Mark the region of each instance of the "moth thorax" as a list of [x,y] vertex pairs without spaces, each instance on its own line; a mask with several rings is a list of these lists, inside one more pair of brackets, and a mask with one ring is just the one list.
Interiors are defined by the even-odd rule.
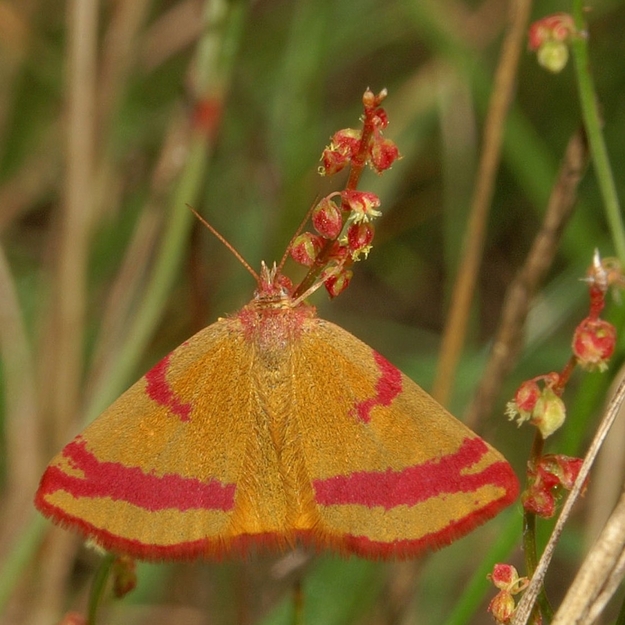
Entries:
[[262,311],[264,309],[285,309],[292,308],[291,301],[292,303],[292,299],[287,293],[279,293],[281,294],[259,295],[253,300],[252,304],[258,309]]
[[291,308],[278,306],[274,308],[263,308],[259,313],[255,330],[255,342],[261,356],[274,357],[280,357],[299,336],[301,330],[296,316],[292,314],[293,312]]

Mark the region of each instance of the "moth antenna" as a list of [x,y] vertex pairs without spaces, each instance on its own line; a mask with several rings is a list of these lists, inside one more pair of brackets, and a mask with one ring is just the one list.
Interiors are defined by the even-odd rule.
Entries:
[[290,251],[294,241],[302,232],[312,213],[319,200],[319,195],[317,195],[313,203],[307,212],[304,218],[300,224],[297,229],[286,248],[286,249],[278,265],[278,272],[282,274],[282,269],[288,257],[289,251]]
[[194,214],[198,219],[216,238],[222,242],[225,246],[239,261],[248,271],[253,276],[257,283],[260,283],[260,278],[258,274],[236,249],[226,239],[191,206],[188,203],[187,206]]

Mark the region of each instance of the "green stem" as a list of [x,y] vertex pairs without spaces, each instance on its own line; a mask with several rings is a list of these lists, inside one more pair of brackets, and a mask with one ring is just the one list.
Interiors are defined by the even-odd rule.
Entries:
[[94,578],[92,584],[89,598],[87,622],[87,625],[96,625],[97,621],[97,613],[100,605],[101,605],[113,564],[115,556],[111,554],[106,554],[102,560]]
[[[589,143],[594,167],[614,245],[615,251],[621,263],[625,265],[625,230],[613,175],[603,134],[596,93],[590,69],[590,64],[588,50],[588,37],[580,35],[573,38],[571,48],[574,59],[581,107],[585,128]],[[573,0],[573,14],[577,31],[581,33],[587,32],[584,17],[584,0]]]
[[625,625],[625,601],[622,602],[619,613],[615,622],[614,625]]
[[[523,543],[527,576],[531,578],[535,572],[538,560],[537,553],[536,526],[536,515],[524,509],[523,526]],[[535,436],[530,455],[529,465],[535,467],[542,457],[544,446],[544,439],[538,430]],[[554,613],[543,586],[540,591],[538,598],[538,602],[542,615],[549,623]]]
[[[531,577],[535,571],[538,559],[537,557],[536,524],[535,514],[529,512],[524,509],[523,526],[523,542],[525,558],[526,571],[528,576]],[[536,431],[528,463],[530,467],[536,467],[542,455],[544,444],[544,440],[539,431]]]
[[293,598],[293,625],[304,625],[304,600],[305,602],[301,579],[298,578],[294,583],[292,592]]

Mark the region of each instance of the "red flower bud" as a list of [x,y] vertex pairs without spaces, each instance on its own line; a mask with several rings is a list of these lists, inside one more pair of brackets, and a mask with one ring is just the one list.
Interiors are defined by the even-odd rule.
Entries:
[[498,623],[503,624],[509,623],[514,613],[516,607],[513,595],[517,594],[523,590],[528,586],[529,582],[528,577],[519,577],[517,570],[514,566],[506,564],[495,564],[492,573],[487,576],[500,591],[489,604],[488,609]]
[[557,485],[562,487],[567,490],[571,490],[582,466],[583,462],[582,458],[571,457],[560,454],[549,454],[542,457],[539,463],[539,467],[543,474],[548,473],[553,476],[557,482]]
[[574,21],[572,17],[565,13],[558,13],[546,17],[533,23],[528,31],[528,43],[531,50],[536,51],[539,64],[550,71],[557,73],[561,71],[567,63],[569,55],[568,46],[569,41],[576,32]]
[[194,129],[210,138],[214,137],[219,125],[223,111],[223,100],[216,98],[207,98],[196,103],[193,113],[193,119],[192,121]]
[[329,176],[339,172],[347,166],[351,161],[348,155],[337,151],[329,147],[324,150],[321,157],[322,165],[319,166],[318,171],[319,175],[323,176],[327,175]]
[[321,175],[332,175],[340,171],[349,164],[358,152],[360,147],[361,131],[347,128],[338,131],[332,136],[330,145],[326,147],[321,157],[322,163],[318,170]]
[[607,369],[607,362],[614,352],[616,341],[616,331],[613,325],[604,320],[587,317],[576,328],[573,339],[572,348],[579,364],[589,370],[597,369],[601,371]]
[[535,380],[529,380],[522,383],[515,395],[514,401],[515,401],[518,411],[523,412],[532,413],[541,394],[539,386]]
[[347,232],[347,237],[348,247],[355,261],[361,253],[366,257],[371,248],[371,244],[374,234],[374,228],[370,223],[366,223],[354,223],[349,226]]
[[373,137],[371,145],[369,149],[370,163],[376,173],[381,173],[390,168],[395,161],[400,157],[399,151],[395,143],[389,139],[386,139],[381,137]]
[[506,591],[500,591],[491,601],[487,609],[491,614],[497,623],[501,625],[507,625],[511,620],[516,608],[515,601],[511,594]]
[[336,265],[340,265],[344,263],[350,256],[350,252],[347,246],[347,242],[343,238],[340,240],[334,241],[330,253],[329,251],[328,260],[334,260]]
[[[539,429],[545,439],[562,426],[566,416],[566,407],[561,399],[551,388],[556,381],[552,373],[523,383],[517,392],[514,400],[508,403],[506,413],[511,420],[516,418],[519,425],[528,420]],[[536,383],[536,379],[544,379],[546,386],[541,391]]]
[[331,298],[338,296],[341,293],[348,287],[353,275],[353,271],[343,268],[337,273],[335,268],[328,268],[322,274],[322,280],[324,275],[331,274],[326,278],[324,280],[324,285]]
[[528,33],[528,43],[531,50],[535,51],[543,44],[550,41],[564,42],[569,40],[572,35],[576,32],[574,21],[572,16],[566,13],[557,13],[545,17],[533,23],[530,27]]
[[581,459],[558,454],[550,454],[541,457],[536,467],[528,467],[528,486],[521,497],[523,507],[528,511],[544,518],[551,518],[555,512],[556,498],[560,489],[570,490],[576,480],[582,465]]
[[291,256],[296,262],[305,266],[312,266],[317,256],[324,244],[323,239],[319,236],[309,232],[304,232],[294,239],[289,252]]
[[387,127],[389,122],[387,113],[384,108],[380,107],[376,109],[371,118],[372,124],[377,128],[381,130]]
[[312,215],[312,224],[320,235],[328,239],[335,239],[341,232],[343,225],[341,211],[337,205],[327,197],[321,200],[313,210]]
[[541,483],[539,487],[530,487],[521,494],[521,501],[524,509],[528,512],[544,518],[551,518],[555,512],[555,497],[551,491]]
[[366,222],[376,217],[381,215],[381,211],[376,210],[380,205],[379,197],[375,193],[348,189],[341,192],[341,196],[344,206],[348,207],[352,214],[350,217],[354,223]]

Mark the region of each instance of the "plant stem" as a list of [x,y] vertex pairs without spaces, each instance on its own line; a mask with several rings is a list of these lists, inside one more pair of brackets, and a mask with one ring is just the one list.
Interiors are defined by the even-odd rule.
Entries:
[[[528,577],[532,577],[536,568],[538,560],[537,553],[536,528],[536,515],[524,509],[523,524],[523,545],[524,549],[526,570]],[[530,466],[536,466],[540,460],[544,447],[544,439],[541,434],[537,430],[532,447],[529,462]],[[545,590],[543,585],[539,594],[538,599],[542,615],[546,617],[550,620],[553,615],[553,610],[548,600]]]
[[103,597],[115,557],[109,553],[104,556],[97,571],[92,583],[89,599],[88,610],[87,625],[96,625],[97,619],[97,613]]
[[[607,219],[610,229],[616,254],[621,263],[625,263],[625,230],[613,175],[604,138],[601,128],[601,120],[598,107],[596,93],[590,69],[588,50],[588,36],[577,35],[571,43],[571,50],[574,57],[581,108],[597,180],[603,200]],[[584,4],[582,0],[573,0],[573,14],[577,31],[581,33],[587,32],[584,17]]]

